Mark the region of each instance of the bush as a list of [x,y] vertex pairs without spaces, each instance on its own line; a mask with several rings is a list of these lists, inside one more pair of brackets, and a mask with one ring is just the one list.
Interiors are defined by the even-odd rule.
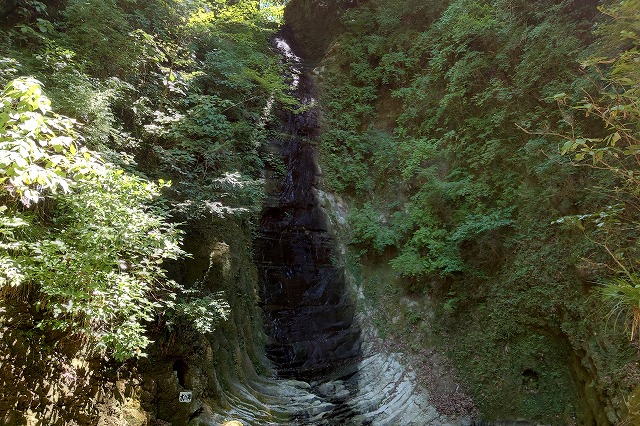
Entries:
[[155,201],[162,186],[127,173],[101,161],[95,154],[81,147],[82,138],[75,132],[73,120],[52,113],[49,100],[42,94],[39,83],[31,79],[18,79],[7,85],[0,99],[0,180],[1,184],[0,205],[0,300],[5,303],[11,296],[10,288],[28,285],[38,290],[37,307],[46,313],[38,326],[47,329],[60,329],[84,337],[89,348],[109,352],[119,361],[141,353],[150,341],[145,335],[145,323],[153,318],[153,313],[173,307],[175,284],[168,280],[162,266],[163,260],[180,257],[180,232],[169,222],[167,213]]

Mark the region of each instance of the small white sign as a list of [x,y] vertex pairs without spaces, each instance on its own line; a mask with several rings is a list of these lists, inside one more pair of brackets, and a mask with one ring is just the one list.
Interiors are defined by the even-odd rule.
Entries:
[[190,391],[186,391],[184,392],[180,392],[179,395],[179,402],[182,403],[190,403],[192,400],[192,392]]

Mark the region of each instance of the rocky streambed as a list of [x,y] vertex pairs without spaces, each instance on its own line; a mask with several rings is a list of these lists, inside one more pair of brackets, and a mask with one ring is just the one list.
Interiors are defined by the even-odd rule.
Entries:
[[371,353],[358,362],[346,366],[318,380],[302,381],[291,379],[260,379],[252,383],[238,383],[237,388],[230,390],[229,399],[230,409],[219,413],[203,413],[198,417],[199,424],[218,425],[233,419],[245,425],[316,425],[320,426],[347,425],[377,425],[454,426],[473,425],[473,420],[468,417],[453,418],[440,414],[430,402],[428,392],[417,384],[416,374],[404,366],[400,353]]

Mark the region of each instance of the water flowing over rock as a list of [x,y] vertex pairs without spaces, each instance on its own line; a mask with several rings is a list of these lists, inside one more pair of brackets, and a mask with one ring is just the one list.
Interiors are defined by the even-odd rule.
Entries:
[[262,214],[259,235],[255,241],[256,263],[260,272],[262,308],[266,319],[266,332],[269,337],[266,350],[281,377],[311,378],[360,357],[359,329],[354,321],[355,305],[348,295],[344,271],[336,257],[336,243],[328,231],[326,215],[319,205],[317,190],[319,176],[314,141],[318,131],[318,120],[312,82],[306,73],[299,57],[295,55],[287,40],[281,35],[274,43],[289,65],[291,90],[302,106],[299,111],[280,111],[282,127],[278,137],[271,141],[270,148],[275,156],[281,160],[284,167],[279,170],[267,170],[268,196]]

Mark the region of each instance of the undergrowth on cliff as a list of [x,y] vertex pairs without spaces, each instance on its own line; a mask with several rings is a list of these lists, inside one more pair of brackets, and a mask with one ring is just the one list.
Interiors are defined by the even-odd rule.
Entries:
[[167,212],[153,203],[161,187],[101,161],[97,155],[84,147],[73,120],[52,113],[49,99],[42,92],[39,82],[32,79],[17,79],[10,82],[0,96],[0,181],[2,185],[0,215],[0,304],[5,305],[21,298],[25,286],[38,292],[33,302],[37,310],[47,313],[36,326],[44,331],[62,330],[84,339],[88,352],[105,352],[119,360],[142,354],[150,342],[144,332],[145,323],[152,320],[155,312],[167,309],[173,305],[174,286],[160,266],[163,261],[181,256],[179,231],[167,221]]
[[[607,393],[629,392],[622,368],[633,359],[633,346],[625,343],[616,319],[606,314],[607,306],[597,300],[597,282],[618,269],[623,251],[626,262],[635,264],[635,142],[619,140],[629,134],[637,137],[637,2],[616,2],[602,14],[596,2],[546,0],[541,2],[456,0],[420,2],[391,0],[367,2],[344,13],[345,29],[325,61],[321,88],[325,118],[321,157],[326,185],[351,199],[351,245],[364,263],[384,260],[396,271],[407,294],[428,296],[439,302],[440,328],[448,337],[450,354],[470,381],[481,412],[488,418],[528,418],[563,425],[574,419],[607,423]],[[615,151],[626,167],[604,161],[598,153],[593,167],[577,167],[567,150],[586,156],[604,150]],[[587,232],[557,221],[562,217],[598,218],[597,211],[609,218]],[[617,281],[610,281],[604,296],[626,304],[624,288],[612,289]],[[594,399],[594,408],[585,411],[576,398]],[[619,217],[615,199],[625,205],[626,218]],[[627,406],[618,403],[616,416],[626,416]],[[598,350],[591,347],[593,338],[603,344]],[[589,58],[600,67],[580,65]],[[613,257],[599,247],[604,242]]]
[[[570,121],[571,132],[564,135],[566,141],[560,151],[564,154],[571,154],[576,164],[601,170],[612,176],[614,184],[608,187],[598,186],[594,189],[604,193],[608,202],[597,210],[560,218],[559,223],[573,223],[586,232],[609,255],[613,277],[606,277],[601,292],[603,299],[612,302],[612,315],[623,315],[628,317],[629,334],[632,341],[637,337],[640,330],[640,284],[638,280],[638,258],[637,243],[640,229],[638,179],[640,171],[640,85],[640,0],[632,0],[600,7],[601,11],[610,19],[597,29],[603,44],[594,55],[583,62],[583,66],[593,69],[595,89],[587,93],[578,104],[571,106],[572,110],[600,121],[604,128],[604,132],[589,132],[577,127]],[[566,94],[560,93],[554,96],[561,109],[567,110]]]
[[177,333],[185,327],[205,335],[229,315],[227,296],[198,282],[181,282],[180,267],[182,227],[213,217],[247,225],[253,220],[263,198],[261,176],[267,156],[263,149],[272,102],[294,105],[281,76],[281,65],[268,44],[282,17],[281,2],[155,0],[139,3],[122,0],[66,0],[58,2],[12,1],[0,5],[0,84],[7,87],[2,98],[0,164],[0,281],[3,303],[27,295],[42,330],[59,330],[85,339],[86,348],[102,350],[119,360],[142,354],[151,341],[146,327],[152,323]]

